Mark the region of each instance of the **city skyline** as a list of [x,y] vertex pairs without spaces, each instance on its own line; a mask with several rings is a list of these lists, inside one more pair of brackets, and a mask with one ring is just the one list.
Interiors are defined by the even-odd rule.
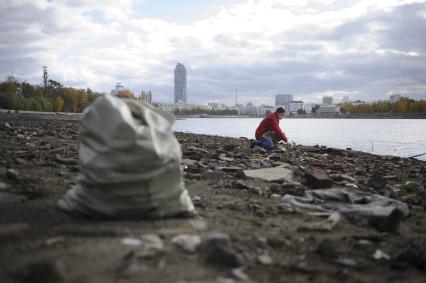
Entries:
[[173,96],[173,75],[170,71],[177,62],[183,62],[192,78],[188,81],[188,101],[205,104],[211,100],[232,105],[235,99],[234,90],[238,87],[239,103],[251,101],[256,104],[273,104],[275,94],[291,93],[297,101],[320,102],[322,96],[332,96],[337,101],[348,95],[350,100],[371,101],[385,99],[394,93],[417,99],[426,99],[426,44],[423,33],[426,27],[426,1],[409,0],[399,1],[313,1],[244,0],[238,1],[210,0],[201,3],[193,0],[173,1],[98,1],[82,2],[34,0],[5,0],[0,7],[0,34],[5,40],[0,48],[0,78],[4,79],[9,75],[15,75],[32,83],[41,84],[40,70],[44,65],[49,67],[49,77],[66,85],[81,88],[89,87],[98,91],[109,92],[116,82],[120,82],[137,94],[142,88],[152,90],[157,101],[168,102]]

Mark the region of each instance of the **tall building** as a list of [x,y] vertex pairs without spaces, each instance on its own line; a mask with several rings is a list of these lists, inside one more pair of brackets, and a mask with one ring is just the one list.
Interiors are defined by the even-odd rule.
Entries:
[[141,93],[141,100],[151,103],[152,103],[152,95],[151,91],[146,91],[142,90]]
[[322,104],[325,105],[333,105],[333,97],[331,96],[323,96],[322,99]]
[[283,94],[279,94],[275,96],[275,105],[276,107],[280,106],[284,106],[284,107],[288,112],[290,108],[290,102],[293,101],[293,95]]
[[186,103],[187,101],[187,74],[186,69],[184,65],[180,63],[177,63],[177,64],[174,71],[174,102],[177,103]]

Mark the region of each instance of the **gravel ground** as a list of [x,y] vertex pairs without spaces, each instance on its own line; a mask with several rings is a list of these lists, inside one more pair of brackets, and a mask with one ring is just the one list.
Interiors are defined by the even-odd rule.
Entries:
[[[423,282],[426,274],[426,162],[414,159],[374,155],[317,146],[287,145],[271,152],[258,148],[250,149],[248,139],[176,133],[183,152],[182,166],[186,185],[199,214],[192,218],[176,218],[159,220],[119,221],[99,220],[67,214],[57,209],[56,203],[76,180],[79,173],[78,158],[79,116],[0,113],[0,282],[11,282],[214,282]],[[350,189],[382,195],[406,203],[411,212],[407,217],[386,219],[386,227],[358,219],[339,218],[332,223],[322,216],[312,214],[301,208],[284,205],[282,197],[288,195],[300,196],[311,190],[322,190],[329,187]],[[294,173],[294,180],[249,178],[246,169],[286,168]]]

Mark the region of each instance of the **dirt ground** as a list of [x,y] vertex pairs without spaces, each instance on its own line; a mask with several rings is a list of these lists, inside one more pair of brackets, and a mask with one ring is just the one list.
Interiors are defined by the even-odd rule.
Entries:
[[[426,162],[414,159],[373,155],[365,153],[316,146],[288,145],[285,150],[266,151],[260,148],[250,149],[248,139],[175,133],[182,147],[185,183],[198,213],[193,219],[179,219],[116,221],[99,220],[67,214],[57,209],[57,202],[76,180],[79,173],[78,160],[79,115],[38,115],[1,113],[0,121],[0,282],[91,282],[174,282],[374,282],[425,282],[426,274]],[[321,184],[308,182],[307,175],[315,169],[322,170],[333,188],[345,187],[378,194],[407,203],[411,214],[400,221],[398,229],[382,230],[367,223],[343,218],[331,229],[307,229],[306,224],[321,223],[326,219],[282,204],[281,197],[287,195],[301,195],[307,190],[321,188]],[[244,169],[272,168],[288,163],[294,171],[298,182],[270,181],[245,177]],[[188,240],[186,247],[176,244],[177,235]]]

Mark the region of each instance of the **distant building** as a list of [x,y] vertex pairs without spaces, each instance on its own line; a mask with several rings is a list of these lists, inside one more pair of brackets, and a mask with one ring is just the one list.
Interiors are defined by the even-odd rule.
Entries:
[[208,105],[211,108],[209,109],[216,110],[225,110],[229,108],[225,105],[227,104],[215,102],[209,102]]
[[141,93],[141,100],[151,103],[152,103],[152,95],[151,91],[144,92],[146,91],[142,90]]
[[185,110],[200,109],[207,110],[209,109],[208,106],[204,105],[191,104],[183,103],[156,103],[157,107],[162,110],[164,111],[173,112],[177,109],[180,110]]
[[293,95],[283,94],[279,94],[275,96],[275,106],[277,107],[279,106],[283,106],[288,112],[290,107],[290,102],[293,101]]
[[186,69],[184,65],[180,63],[177,63],[177,64],[174,71],[174,102],[177,103],[186,103],[187,101],[187,73]]
[[393,104],[393,102],[397,102],[401,97],[401,95],[399,94],[392,94],[394,95],[390,95],[390,100]]
[[124,90],[124,88],[121,83],[118,83],[114,86],[116,87],[112,90],[111,91],[111,95],[116,96],[119,92]]
[[325,105],[329,106],[333,105],[333,97],[331,96],[323,96],[322,99],[322,104]]
[[304,110],[306,114],[311,114],[312,112],[313,104],[303,104],[303,110]]
[[275,108],[271,106],[266,105],[262,105],[257,107],[257,116],[265,116],[275,111]]
[[292,101],[289,103],[289,107],[288,111],[291,113],[297,112],[299,110],[303,110],[303,101]]
[[340,107],[335,106],[331,105],[323,105],[317,110],[317,114],[321,116],[328,116],[326,117],[333,116],[339,116],[340,114]]

